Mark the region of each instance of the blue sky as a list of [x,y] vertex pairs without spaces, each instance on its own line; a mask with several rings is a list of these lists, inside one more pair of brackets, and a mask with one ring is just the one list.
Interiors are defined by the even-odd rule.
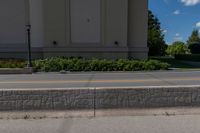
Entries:
[[159,19],[161,23],[161,26],[165,35],[165,39],[168,44],[170,44],[175,41],[186,41],[191,34],[192,30],[196,28],[197,29],[198,29],[200,33],[200,0],[149,0],[149,8]]

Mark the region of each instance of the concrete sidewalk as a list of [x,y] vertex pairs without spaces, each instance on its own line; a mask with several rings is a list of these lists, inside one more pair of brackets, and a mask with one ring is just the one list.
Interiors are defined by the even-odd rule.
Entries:
[[199,122],[200,124],[200,115],[190,115],[178,116],[135,116],[109,117],[87,118],[78,118],[56,119],[49,119],[27,120],[0,120],[0,132],[3,133],[199,133],[200,129]]
[[169,108],[148,108],[128,109],[114,109],[90,110],[70,110],[54,111],[50,110],[42,111],[4,111],[0,113],[0,120],[17,120],[22,119],[29,120],[48,119],[57,119],[76,118],[90,118],[109,117],[130,116],[166,116],[185,115],[200,115],[200,107],[171,107]]

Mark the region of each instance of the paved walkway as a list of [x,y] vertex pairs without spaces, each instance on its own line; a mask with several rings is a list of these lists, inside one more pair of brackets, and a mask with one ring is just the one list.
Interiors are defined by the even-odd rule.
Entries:
[[0,88],[66,88],[75,87],[73,88],[80,87],[117,87],[150,86],[165,86],[188,85],[200,85],[200,71],[185,71],[179,72],[169,71],[165,71],[163,72],[124,72],[98,73],[93,72],[89,73],[71,73],[67,74],[49,73],[44,73],[28,75],[0,75]]
[[189,115],[187,116],[137,116],[117,117],[113,117],[91,118],[82,118],[74,119],[76,118],[60,119],[52,119],[32,120],[0,120],[0,132],[3,133],[199,133],[200,129],[199,123],[200,123],[200,115]]

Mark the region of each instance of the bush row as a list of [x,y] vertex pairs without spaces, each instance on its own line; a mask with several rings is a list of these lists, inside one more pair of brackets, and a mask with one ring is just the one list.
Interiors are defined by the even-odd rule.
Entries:
[[54,57],[55,58],[50,58],[42,60],[37,60],[33,62],[33,64],[36,70],[40,71],[53,72],[64,70],[67,71],[133,71],[152,70],[165,70],[169,68],[170,67],[169,64],[165,63],[155,60],[146,60],[142,61],[136,60],[127,60],[123,59],[117,60],[107,60],[93,59],[87,60],[89,59],[71,58],[73,59],[68,58]]
[[199,62],[200,60],[200,54],[177,54],[179,55],[175,55],[175,59],[179,60],[183,60],[190,61]]
[[[169,64],[160,62],[161,61],[153,60],[145,60],[141,61],[137,60],[127,60],[123,59],[117,60],[107,60],[93,59],[87,60],[89,59],[78,58],[74,58],[56,57],[52,57],[54,58],[49,58],[42,60],[37,60],[33,61],[33,66],[37,72],[38,71],[55,72],[63,70],[68,71],[133,71],[152,70],[165,70],[169,68]],[[0,59],[0,68],[22,68],[26,67],[27,62],[20,60],[4,60]]]

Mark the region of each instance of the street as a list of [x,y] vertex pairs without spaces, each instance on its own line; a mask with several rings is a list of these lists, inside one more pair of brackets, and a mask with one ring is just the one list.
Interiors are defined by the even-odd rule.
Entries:
[[200,129],[199,122],[200,124],[200,115],[178,115],[176,116],[136,116],[110,117],[88,118],[78,118],[56,119],[50,119],[30,120],[0,120],[0,133],[199,133]]
[[82,87],[126,87],[149,86],[166,86],[189,85],[200,85],[200,71],[158,71],[156,72],[103,72],[99,73],[101,72],[73,73],[62,74],[56,73],[38,73],[30,75],[0,75],[0,87],[1,89],[12,88],[48,88],[68,88],[73,87],[71,88]]
[[[52,118],[30,119],[6,119],[6,117],[2,117],[0,120],[0,133],[199,133],[200,129],[199,125],[200,121],[199,109],[191,111],[190,115],[172,115],[168,115],[168,113],[158,113],[159,115],[154,115],[154,113],[150,113],[151,111],[147,109],[142,112],[140,110],[132,111],[128,113],[124,112],[120,115],[115,116],[115,111],[105,112],[97,111],[96,115],[100,117],[69,118],[71,117],[63,118]],[[30,75],[0,75],[0,89],[40,89],[45,88],[52,89],[58,88],[103,87],[129,87],[172,86],[189,86],[200,85],[200,71],[159,71],[155,72],[104,72],[100,73],[98,72],[76,73],[58,74],[60,73],[38,73]],[[188,114],[186,113],[182,113],[185,109],[181,110],[177,110],[177,114]],[[147,112],[152,115],[146,116],[141,114],[146,114]],[[133,116],[126,116],[129,114],[136,114]],[[162,112],[166,112],[165,108]],[[106,115],[110,113],[114,115]],[[90,112],[86,112],[87,115]]]

